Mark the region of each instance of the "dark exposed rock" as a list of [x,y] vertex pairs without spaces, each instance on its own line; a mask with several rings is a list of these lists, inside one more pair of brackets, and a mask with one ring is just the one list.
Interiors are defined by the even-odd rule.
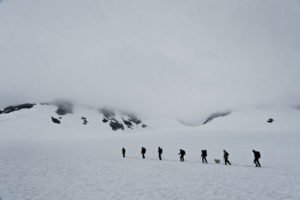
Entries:
[[227,112],[217,112],[212,114],[202,123],[203,125],[206,124],[216,118],[220,117],[224,117],[230,114],[232,112],[229,111],[225,111]]
[[116,131],[117,130],[124,130],[124,126],[122,122],[120,122],[116,119],[115,118],[115,112],[112,110],[105,108],[103,108],[98,111],[103,114],[104,118],[103,118],[102,122],[105,123],[109,122],[109,124],[112,129],[112,130]]
[[87,125],[88,122],[86,117],[81,117],[82,121],[83,119],[83,124],[86,125]]
[[125,120],[123,119],[124,124],[129,128],[132,129],[133,127],[133,125],[131,121]]
[[1,113],[5,114],[16,111],[23,109],[29,109],[36,105],[36,104],[29,103],[25,103],[25,104],[16,105],[12,106],[9,106],[3,109],[5,110],[1,111]]
[[120,130],[124,130],[124,125],[116,120],[114,119],[115,120],[111,120],[109,124],[111,126],[112,130],[116,131],[117,130],[122,129]]
[[62,122],[58,119],[53,117],[51,117],[52,122],[58,124],[60,124]]
[[146,124],[142,124],[142,128],[147,128],[147,125]]
[[129,120],[128,118],[129,121],[138,125],[142,123],[142,121],[135,116],[137,115],[132,114],[128,114]]
[[270,123],[274,122],[274,119],[272,118],[270,118],[266,121],[269,123]]
[[67,101],[63,100],[58,100],[54,102],[54,106],[55,104],[57,107],[56,113],[59,115],[64,115],[73,113],[73,104]]
[[[139,125],[143,122],[135,116],[137,115],[131,113],[125,112],[121,112],[121,118],[123,115],[122,121],[118,121],[115,117],[116,116],[115,111],[105,108],[103,108],[98,111],[102,114],[103,114],[104,118],[102,120],[103,123],[109,123],[109,124],[113,130],[124,130],[126,126],[126,128],[128,128],[133,129],[134,125],[134,124]],[[144,125],[144,129],[146,126],[147,125]]]

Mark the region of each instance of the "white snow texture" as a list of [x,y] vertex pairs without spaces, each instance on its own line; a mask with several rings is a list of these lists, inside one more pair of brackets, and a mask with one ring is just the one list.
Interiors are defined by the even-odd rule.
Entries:
[[[38,105],[33,108],[0,115],[0,195],[3,200],[7,199],[22,200],[26,199],[35,200],[45,200],[62,199],[66,200],[83,199],[93,200],[100,199],[211,199],[247,199],[297,200],[300,196],[300,162],[298,156],[300,148],[299,143],[299,126],[300,110],[283,108],[277,110],[261,109],[243,110],[234,112],[226,117],[217,118],[205,125],[196,127],[188,127],[174,121],[160,119],[158,124],[155,120],[145,122],[150,126],[146,129],[130,130],[114,132],[102,122],[100,114],[96,111],[85,109],[75,109],[74,114],[65,115],[62,119],[62,124],[54,124],[49,117],[54,115],[55,107]],[[254,168],[252,149],[259,150],[262,154],[261,162],[262,168]],[[225,166],[222,157],[223,149],[227,149],[232,166]],[[202,164],[200,157],[201,149],[208,149],[208,164]],[[185,149],[187,153],[185,162],[179,162],[178,152],[180,148]],[[157,151],[158,145],[164,149],[163,160],[158,160]],[[144,145],[147,149],[145,161],[141,158],[140,149]],[[80,116],[85,116],[89,122],[86,126],[82,124]],[[121,152],[123,146],[127,151],[127,157],[122,159]],[[270,124],[265,121],[270,117],[274,117],[274,122]],[[221,164],[213,164],[216,158],[222,160]]]

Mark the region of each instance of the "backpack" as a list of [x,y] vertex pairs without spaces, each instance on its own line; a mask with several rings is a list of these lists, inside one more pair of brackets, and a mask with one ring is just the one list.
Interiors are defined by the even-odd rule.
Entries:
[[226,151],[224,154],[224,157],[228,157],[229,155],[228,151],[227,153]]
[[163,149],[159,148],[158,152],[161,153],[163,153]]
[[257,152],[257,158],[261,158],[261,156],[260,152]]
[[202,156],[205,157],[207,156],[207,150],[202,150]]
[[142,148],[141,153],[143,153],[141,154],[146,153],[146,148]]
[[185,151],[181,149],[180,148],[180,153],[179,154],[184,156],[185,155]]

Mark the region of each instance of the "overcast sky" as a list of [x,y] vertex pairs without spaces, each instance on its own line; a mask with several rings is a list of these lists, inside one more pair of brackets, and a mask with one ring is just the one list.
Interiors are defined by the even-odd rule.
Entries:
[[300,105],[300,2],[296,0],[180,0],[135,0],[1,0],[0,5],[0,107],[11,104],[27,101],[47,101],[59,98],[70,99],[80,103],[98,106],[108,105],[139,112],[166,114],[175,116],[206,111],[213,111],[268,104],[277,105]]

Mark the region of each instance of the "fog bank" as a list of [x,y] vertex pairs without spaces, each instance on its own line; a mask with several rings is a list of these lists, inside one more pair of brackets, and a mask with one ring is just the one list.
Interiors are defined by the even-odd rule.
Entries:
[[269,105],[300,105],[300,38],[300,3],[296,0],[237,0],[219,1],[215,0],[167,1],[148,1],[60,0],[45,1],[29,0],[2,0],[0,4],[0,107],[16,103],[37,101],[41,102],[61,98],[84,104],[100,107],[111,106],[140,113],[145,113],[158,115],[187,116],[203,112],[236,109],[246,106]]

